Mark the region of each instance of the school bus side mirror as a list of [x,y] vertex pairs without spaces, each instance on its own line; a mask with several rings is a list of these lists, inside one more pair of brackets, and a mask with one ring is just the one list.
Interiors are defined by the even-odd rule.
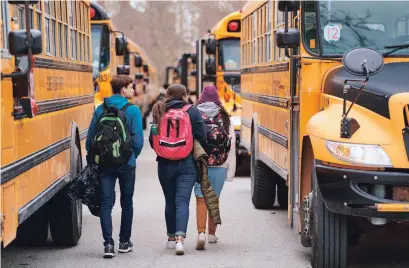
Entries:
[[136,54],[134,59],[135,61],[135,67],[138,68],[142,67],[143,65],[143,60],[141,56],[137,55]]
[[123,37],[116,37],[115,46],[116,55],[118,56],[122,56],[124,55],[125,45],[125,41]]
[[135,80],[142,80],[144,76],[142,75],[144,74],[139,73],[137,74],[135,74]]
[[8,3],[14,5],[23,5],[27,3],[32,5],[37,4],[38,4],[39,1],[38,0],[30,1],[22,1],[8,0]]
[[[28,51],[30,44],[27,44],[27,34],[26,30],[16,30],[14,31],[10,31],[8,35],[9,49],[10,54],[17,56],[21,56],[28,55]],[[34,55],[42,53],[42,38],[41,31],[33,29],[30,30],[32,36],[31,41],[32,54]]]
[[192,54],[191,56],[191,60],[192,64],[196,64],[197,60],[197,55],[196,54]]
[[206,74],[209,75],[216,75],[216,63],[215,58],[208,58],[206,61]]
[[279,1],[278,6],[278,10],[282,12],[285,12],[287,6],[287,11],[290,12],[294,12],[299,10],[300,5],[300,1]]
[[130,75],[130,66],[128,65],[119,65],[117,68],[117,74],[120,75]]
[[216,53],[216,46],[217,44],[215,39],[209,39],[211,38],[207,39],[205,46],[206,52],[206,54],[213,55],[217,54]]
[[345,70],[351,74],[358,76],[370,76],[375,74],[379,72],[383,68],[384,64],[384,58],[382,54],[378,51],[374,49],[368,48],[353,48],[345,53],[342,60]]
[[287,33],[284,29],[281,29],[277,30],[276,35],[276,43],[277,47],[282,48],[295,48],[299,47],[300,43],[300,34],[298,30],[299,29],[293,29],[289,28]]

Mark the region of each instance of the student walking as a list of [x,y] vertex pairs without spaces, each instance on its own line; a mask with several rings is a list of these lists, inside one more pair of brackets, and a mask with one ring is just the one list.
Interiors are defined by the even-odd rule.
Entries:
[[113,78],[111,82],[113,94],[111,97],[105,99],[103,104],[98,107],[94,113],[90,126],[86,142],[86,148],[88,153],[87,158],[88,162],[98,165],[100,172],[100,221],[104,242],[104,258],[111,258],[115,256],[114,243],[112,236],[112,210],[114,198],[114,191],[117,177],[119,181],[121,195],[120,200],[122,210],[120,231],[119,238],[119,252],[123,253],[130,252],[134,246],[130,240],[131,234],[133,215],[133,198],[135,179],[136,159],[142,150],[144,141],[143,134],[141,113],[138,107],[128,102],[133,99],[134,93],[133,81],[130,77],[123,75],[118,75]]
[[194,140],[197,140],[204,148],[206,144],[205,126],[199,111],[193,106],[188,104],[188,96],[186,88],[182,85],[178,84],[173,84],[167,89],[165,101],[159,101],[153,108],[153,123],[149,139],[151,145],[157,154],[158,170],[159,179],[165,198],[165,215],[168,239],[166,248],[176,249],[176,255],[184,255],[184,238],[185,240],[189,216],[189,207],[190,199],[194,184],[197,178],[197,167],[192,153]]
[[[210,85],[205,87],[202,93],[197,107],[201,113],[207,128],[207,146],[205,150],[208,155],[208,175],[210,182],[219,198],[225,181],[232,181],[236,170],[235,139],[234,127],[230,122],[229,115],[222,106],[215,86]],[[196,249],[201,250],[205,249],[206,237],[206,227],[207,217],[209,222],[208,227],[208,235],[207,239],[209,243],[216,243],[218,239],[216,235],[216,225],[208,214],[206,204],[200,186],[196,181],[194,188],[196,199],[197,228],[198,232]]]

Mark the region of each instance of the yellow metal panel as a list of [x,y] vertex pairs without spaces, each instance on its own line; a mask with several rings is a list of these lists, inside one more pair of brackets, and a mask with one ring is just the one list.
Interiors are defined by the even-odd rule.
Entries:
[[2,208],[3,206],[2,214],[4,220],[3,223],[3,228],[2,238],[4,246],[6,246],[13,241],[16,236],[16,232],[18,223],[18,208],[16,188],[17,186],[15,181],[12,181],[3,185],[2,186]]

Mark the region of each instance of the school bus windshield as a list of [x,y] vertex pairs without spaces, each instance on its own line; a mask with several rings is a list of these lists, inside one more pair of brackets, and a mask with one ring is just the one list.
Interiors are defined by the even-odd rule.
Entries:
[[221,64],[223,72],[224,71],[240,71],[240,39],[228,39],[224,40],[219,40],[219,61]]
[[[345,1],[307,1],[305,4],[305,31],[304,35],[307,46],[314,52],[324,55],[341,55],[352,48],[359,47],[364,47],[375,48],[383,53],[392,50],[383,48],[389,46],[406,44],[409,40],[409,2],[405,1],[397,1],[392,4],[388,1],[357,1],[353,2]],[[409,47],[395,51],[392,55],[409,55]],[[316,6],[318,3],[319,21],[315,14]],[[315,25],[319,25],[318,37]],[[314,41],[319,40],[319,44]]]
[[109,31],[106,25],[93,25],[91,26],[92,60],[92,65],[94,70],[101,71],[105,70],[108,66],[110,61],[109,40]]

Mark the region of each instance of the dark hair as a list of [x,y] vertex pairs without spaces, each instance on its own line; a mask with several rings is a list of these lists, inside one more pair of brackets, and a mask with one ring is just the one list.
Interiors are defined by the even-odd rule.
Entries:
[[154,105],[152,109],[153,117],[153,122],[158,125],[157,126],[159,132],[159,128],[160,122],[162,117],[165,112],[165,104],[167,101],[174,100],[181,100],[184,98],[183,97],[187,96],[187,91],[186,87],[180,84],[173,84],[168,87],[166,92],[166,96],[163,100],[159,101]]
[[117,75],[113,77],[110,83],[112,88],[113,94],[120,94],[123,87],[124,88],[128,87],[129,84],[133,84],[133,80],[129,76],[123,75]]

